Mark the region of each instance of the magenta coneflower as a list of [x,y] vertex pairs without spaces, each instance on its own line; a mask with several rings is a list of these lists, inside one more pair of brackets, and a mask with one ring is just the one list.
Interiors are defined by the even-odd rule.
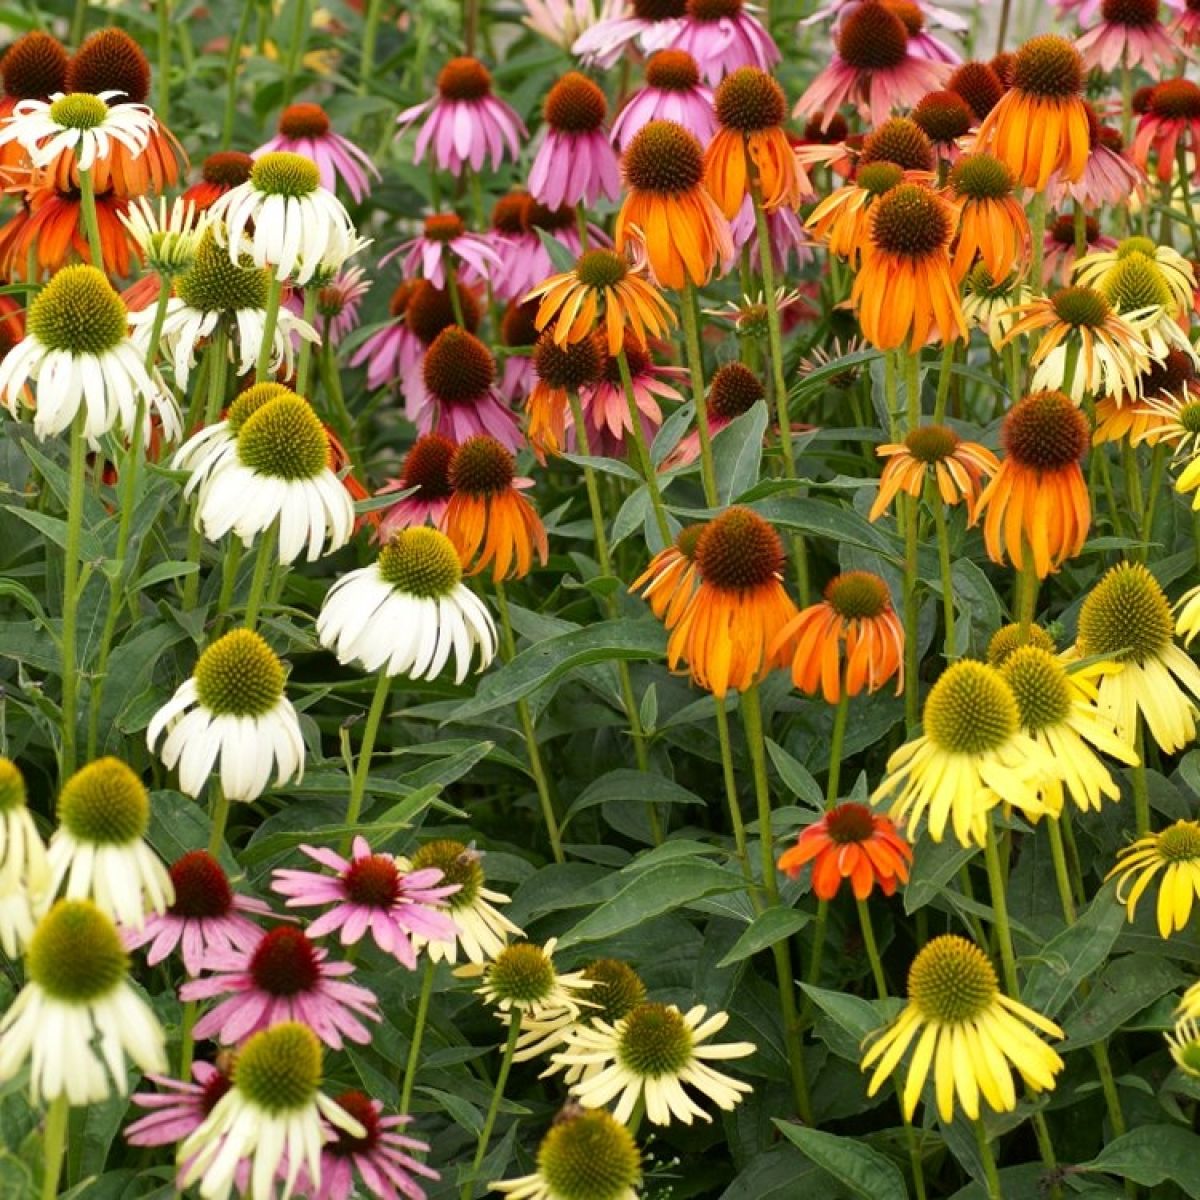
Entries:
[[314,945],[300,929],[283,925],[266,934],[251,953],[215,952],[205,957],[205,967],[212,973],[182,985],[179,996],[186,1001],[226,997],[196,1023],[194,1032],[197,1039],[214,1038],[226,1045],[235,1045],[256,1032],[288,1020],[307,1024],[321,1041],[334,1049],[341,1049],[344,1039],[366,1045],[372,1036],[358,1016],[375,1022],[381,1019],[375,995],[367,989],[344,981],[355,969],[349,962],[328,962],[328,952]]
[[217,1103],[231,1089],[232,1081],[218,1066],[200,1060],[192,1064],[193,1083],[152,1074],[145,1077],[161,1090],[157,1092],[133,1093],[132,1103],[150,1112],[125,1128],[124,1137],[133,1146],[154,1147],[172,1144],[183,1140],[202,1124]]
[[474,335],[458,326],[452,325],[443,330],[426,351],[422,365],[423,394],[413,418],[419,433],[439,432],[458,445],[475,436],[490,435],[514,454],[524,443],[515,414],[501,402],[495,386],[495,361],[488,347]]
[[680,25],[686,9],[686,0],[632,0],[630,13],[599,21],[579,35],[570,51],[586,65],[609,68],[619,60],[628,44],[635,41],[643,52],[652,52],[666,44]]
[[1192,46],[1200,44],[1200,0],[1186,0],[1185,5],[1172,22],[1169,29],[1171,37],[1177,39],[1185,46]]
[[207,852],[198,850],[185,854],[169,868],[175,896],[173,904],[162,914],[150,914],[140,931],[124,927],[121,931],[125,949],[137,949],[149,945],[147,964],[154,967],[179,947],[185,969],[190,976],[198,975],[211,953],[227,954],[252,951],[264,935],[264,931],[250,916],[271,917],[271,909],[265,902],[233,892],[222,866]]
[[883,0],[887,7],[897,15],[905,25],[909,37],[908,48],[912,56],[950,65],[958,65],[962,60],[961,54],[951,46],[932,35],[927,28],[926,14],[922,5],[911,0]]
[[357,327],[359,306],[370,287],[364,267],[350,266],[342,269],[327,283],[318,288],[316,300],[316,326],[323,339],[336,345]]
[[1113,206],[1127,202],[1132,196],[1140,196],[1146,184],[1145,173],[1124,154],[1124,142],[1119,130],[1099,123],[1093,108],[1089,103],[1090,148],[1086,167],[1080,179],[1068,182],[1059,171],[1052,175],[1045,190],[1048,206],[1061,208],[1067,200],[1076,201],[1086,208],[1098,208],[1105,205]]
[[398,383],[420,360],[424,348],[420,340],[409,328],[405,319],[407,307],[416,285],[407,280],[400,283],[394,292],[389,303],[389,320],[378,330],[369,336],[350,359],[350,366],[367,365],[367,386],[372,391],[384,386]]
[[[765,397],[765,388],[757,374],[740,362],[734,361],[720,366],[713,375],[708,394],[708,428],[711,437],[726,428],[733,420],[747,412],[759,401]],[[683,437],[663,462],[663,469],[668,470],[688,465],[696,461],[700,454],[700,436],[698,430],[693,429]]]
[[414,1158],[411,1152],[427,1153],[428,1144],[397,1132],[412,1120],[407,1116],[382,1116],[382,1104],[355,1090],[334,1097],[334,1102],[358,1122],[365,1131],[363,1137],[355,1137],[343,1130],[326,1125],[329,1137],[321,1151],[320,1185],[315,1188],[303,1170],[297,1182],[297,1194],[312,1200],[347,1200],[360,1195],[369,1195],[379,1200],[424,1200],[426,1192],[415,1177],[437,1181],[441,1174]]
[[431,148],[438,167],[458,176],[466,164],[477,173],[489,157],[492,170],[497,170],[506,153],[514,162],[519,155],[521,141],[528,132],[516,111],[493,94],[490,73],[477,59],[465,56],[452,59],[441,70],[437,79],[437,96],[400,113],[396,122],[402,133],[424,115],[428,115],[417,137],[413,162],[420,163]]
[[458,890],[458,885],[438,886],[444,876],[439,869],[402,872],[391,854],[373,853],[365,838],[356,836],[349,859],[328,849],[301,844],[301,852],[336,874],[277,868],[273,874],[272,889],[287,898],[287,908],[333,905],[308,926],[307,935],[316,939],[339,930],[342,945],[356,944],[369,932],[378,948],[413,970],[417,961],[410,937],[413,933],[430,940],[446,940],[454,934],[454,923],[444,911],[444,899]]
[[1157,157],[1156,177],[1164,184],[1171,180],[1175,171],[1177,149],[1195,156],[1200,149],[1200,87],[1183,77],[1162,81],[1151,90],[1145,112],[1140,115],[1132,149],[1133,160],[1145,170],[1149,170],[1149,159],[1152,153]]
[[877,0],[866,0],[847,16],[838,33],[835,52],[829,65],[813,80],[794,108],[797,118],[823,113],[822,128],[829,126],[842,104],[854,104],[871,125],[881,125],[895,108],[913,107],[926,93],[940,89],[949,73],[948,65],[911,54],[907,29],[899,15]]
[[456,266],[458,278],[468,284],[484,281],[493,275],[501,263],[501,258],[486,236],[467,231],[462,219],[453,212],[425,217],[422,235],[400,244],[381,258],[378,266],[382,268],[398,255],[404,255],[401,267],[407,277],[423,277],[439,288],[445,287],[447,278],[446,259],[449,254],[462,266]]
[[592,205],[602,196],[615,201],[620,193],[620,174],[617,158],[604,127],[608,103],[603,91],[592,81],[579,72],[570,72],[554,83],[542,105],[546,129],[530,170],[528,181],[530,193],[535,200],[552,208],[568,205]]
[[1122,65],[1128,68],[1142,67],[1152,74],[1169,65],[1179,53],[1174,41],[1159,20],[1159,0],[1102,0],[1099,23],[1082,34],[1074,43],[1087,68],[1098,68],[1107,73]]
[[[821,23],[831,20],[835,33],[844,21],[859,5],[872,0],[833,0],[828,4],[820,7],[809,16],[798,23],[801,27]],[[964,33],[970,28],[969,22],[953,10],[930,3],[926,0],[915,0],[915,5],[925,20],[953,32]]]
[[[812,243],[798,214],[789,207],[781,205],[766,213],[772,259],[776,272],[786,272],[793,256],[797,267],[801,267],[813,259]],[[750,247],[751,267],[757,271],[761,269],[761,254],[757,240],[752,199],[747,196],[738,212],[729,224],[734,247],[739,253],[746,245]]]
[[756,10],[742,0],[688,0],[683,20],[660,48],[682,50],[693,57],[703,79],[714,86],[727,75],[742,67],[754,67],[767,72],[782,59],[780,51],[768,32],[752,12]]
[[[1069,284],[1076,256],[1074,216],[1068,212],[1057,217],[1048,227],[1044,238],[1043,263],[1043,286],[1048,287],[1055,281],[1064,286]],[[1115,249],[1118,243],[1115,239],[1101,232],[1098,220],[1088,215],[1085,220],[1085,254]]]
[[[615,458],[624,457],[627,439],[632,430],[629,408],[622,384],[617,359],[606,354],[602,377],[598,383],[580,389],[580,398],[587,426],[589,444],[594,455]],[[651,443],[662,421],[659,399],[680,403],[683,398],[670,381],[686,379],[687,373],[683,368],[656,364],[647,348],[626,336],[624,347],[637,407],[641,415],[642,429],[647,444]]]
[[[502,264],[493,281],[493,293],[502,300],[519,299],[558,270],[539,234],[539,230],[563,246],[571,258],[577,258],[582,251],[575,210],[567,206],[553,208],[542,204],[526,193],[512,192],[498,200],[492,212],[492,230],[489,235],[490,243],[500,256]],[[597,226],[589,225],[589,248],[611,246],[611,239]]]
[[321,186],[333,193],[339,181],[343,182],[355,202],[362,202],[370,187],[368,175],[380,178],[380,173],[368,154],[344,136],[334,131],[328,116],[318,104],[305,102],[289,105],[280,115],[277,134],[251,154],[256,159],[271,152],[286,151],[302,155],[313,161],[319,169]]
[[417,438],[405,458],[400,477],[385,484],[377,494],[382,495],[399,491],[412,492],[385,510],[378,527],[378,540],[384,545],[401,529],[421,525],[439,527],[453,490],[450,482],[449,465],[456,448],[455,443],[436,432]]
[[623,151],[639,130],[652,120],[670,120],[689,130],[706,147],[717,129],[712,90],[700,81],[699,69],[691,55],[682,50],[660,50],[648,60],[644,71],[645,85],[630,97],[612,124],[611,137],[618,150]]

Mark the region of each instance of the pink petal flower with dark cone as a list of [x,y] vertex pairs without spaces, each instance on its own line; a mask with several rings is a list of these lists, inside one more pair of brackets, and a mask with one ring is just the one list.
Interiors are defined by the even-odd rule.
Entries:
[[367,385],[370,390],[397,384],[417,371],[424,349],[422,342],[410,329],[405,319],[407,305],[414,289],[412,281],[403,281],[396,289],[389,304],[389,322],[368,337],[350,359],[350,365],[356,367],[365,363],[367,367]]
[[612,123],[611,137],[618,150],[623,151],[639,130],[652,120],[670,120],[685,127],[706,147],[716,131],[717,125],[711,89],[700,81],[699,69],[691,55],[681,50],[670,49],[657,52],[648,61],[645,70],[645,86],[632,95]]
[[399,255],[404,255],[401,268],[407,278],[423,277],[441,289],[447,284],[447,254],[455,261],[458,279],[467,284],[482,282],[494,275],[501,262],[500,256],[485,235],[468,232],[462,220],[453,212],[426,217],[422,235],[399,244],[381,258],[378,266],[382,268]]
[[342,945],[356,944],[369,932],[378,948],[411,969],[416,967],[416,955],[411,939],[414,934],[429,940],[445,940],[454,935],[454,923],[444,909],[444,900],[458,890],[458,885],[438,886],[443,878],[441,870],[431,869],[405,872],[392,855],[372,852],[365,838],[355,837],[349,859],[326,848],[301,845],[303,853],[335,874],[286,869],[275,870],[272,889],[287,898],[287,907],[332,906],[308,926],[308,935],[314,939],[339,931]]
[[775,42],[744,0],[688,0],[686,14],[674,32],[653,48],[682,50],[694,57],[703,79],[715,87],[725,76],[742,67],[754,67],[768,72],[781,61],[781,54]]
[[124,1136],[131,1145],[149,1147],[173,1144],[182,1140],[198,1128],[232,1085],[230,1078],[216,1066],[206,1062],[194,1062],[191,1071],[194,1082],[187,1082],[157,1075],[148,1075],[147,1079],[158,1087],[160,1091],[135,1093],[132,1097],[133,1104],[149,1112],[125,1128]]
[[547,128],[530,170],[528,186],[535,200],[552,208],[582,204],[590,206],[603,196],[615,201],[620,193],[620,172],[617,158],[604,127],[608,101],[599,86],[579,72],[570,72],[555,83],[548,94],[543,109]]
[[223,870],[214,858],[205,851],[193,851],[184,855],[170,867],[169,872],[174,888],[175,900],[165,913],[149,916],[141,929],[122,928],[123,945],[130,950],[148,946],[147,965],[155,966],[176,950],[181,949],[184,966],[189,975],[198,975],[210,953],[236,954],[253,950],[264,935],[264,930],[252,917],[271,917],[271,908],[263,902],[234,892]]
[[381,1020],[376,996],[367,989],[344,981],[355,969],[350,962],[328,962],[328,952],[314,945],[301,930],[284,925],[265,935],[251,954],[214,953],[205,958],[209,975],[184,984],[179,991],[183,1000],[223,999],[195,1024],[196,1039],[214,1038],[227,1045],[238,1044],[252,1034],[287,1020],[307,1024],[322,1042],[336,1050],[347,1040],[366,1045],[372,1036],[359,1017],[374,1021]]
[[369,176],[380,179],[380,172],[366,152],[345,137],[333,130],[328,116],[320,106],[312,103],[300,103],[287,106],[280,115],[277,135],[253,152],[252,157],[256,159],[268,153],[282,151],[300,154],[312,160],[319,168],[321,186],[333,193],[339,181],[344,182],[354,201],[359,204],[366,196],[370,187]]

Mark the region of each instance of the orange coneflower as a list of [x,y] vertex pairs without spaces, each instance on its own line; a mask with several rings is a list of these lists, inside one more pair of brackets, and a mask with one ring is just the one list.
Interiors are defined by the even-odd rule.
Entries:
[[614,232],[616,249],[621,253],[630,243],[643,245],[650,269],[660,286],[675,288],[706,284],[718,262],[725,269],[733,260],[734,250],[728,222],[704,186],[704,157],[699,141],[687,129],[673,122],[658,120],[647,123],[630,142],[621,160],[628,193],[617,215]]
[[704,523],[694,523],[681,529],[672,545],[666,547],[655,555],[645,570],[629,587],[632,594],[640,593],[649,604],[654,615],[663,621],[667,630],[674,629],[699,584],[699,574],[695,559],[697,543],[705,528]]
[[757,179],[762,206],[769,211],[783,206],[794,210],[811,188],[782,126],[787,113],[786,97],[780,85],[767,73],[755,67],[742,67],[726,77],[715,91],[714,107],[719,127],[704,153],[704,183],[728,220],[737,215]]
[[834,577],[826,586],[822,600],[800,611],[777,635],[771,650],[784,649],[790,659],[794,687],[811,696],[819,690],[827,703],[836,704],[844,696],[859,695],[864,689],[874,693],[895,675],[897,695],[903,690],[904,628],[893,608],[887,585],[878,575],[864,571],[849,571]]
[[542,463],[546,454],[557,454],[563,449],[567,438],[566,426],[571,393],[578,394],[581,389],[598,381],[603,370],[605,359],[604,350],[595,337],[559,346],[548,331],[539,337],[533,352],[533,367],[536,381],[526,401],[528,441]]
[[184,190],[183,199],[193,204],[198,211],[206,211],[224,194],[249,180],[255,162],[249,154],[231,150],[216,152],[206,157],[201,164],[201,179]]
[[1081,95],[1085,71],[1079,54],[1070,41],[1053,33],[1032,38],[1016,53],[1012,66],[1012,85],[984,119],[978,132],[977,149],[990,151],[1011,168],[1022,185],[1041,192],[1056,170],[1068,181],[1078,180],[1086,169],[1090,144],[1087,111]]
[[935,480],[942,503],[952,507],[965,500],[969,522],[974,520],[976,507],[985,478],[996,474],[999,464],[994,454],[981,444],[962,441],[951,428],[941,425],[926,425],[910,431],[903,442],[882,445],[875,450],[879,457],[888,459],[880,480],[879,493],[869,512],[869,520],[874,521],[886,511],[898,493],[903,492],[917,500],[922,496],[927,479]]
[[984,537],[988,555],[1000,565],[1008,560],[1020,571],[1031,565],[1039,578],[1044,578],[1082,550],[1090,526],[1091,510],[1087,485],[1080,467],[1091,434],[1086,419],[1069,397],[1055,390],[1029,395],[1008,412],[1001,427],[1005,458],[979,499],[977,514],[984,514]]
[[912,848],[890,819],[875,814],[865,805],[848,801],[831,809],[801,832],[795,845],[779,857],[777,866],[794,879],[806,864],[812,863],[811,887],[818,900],[829,901],[835,898],[844,880],[849,880],[856,900],[867,900],[876,884],[885,896],[893,896],[899,884],[907,883],[913,854]]
[[930,190],[915,183],[903,183],[886,193],[873,208],[869,243],[864,250],[862,266],[853,283],[851,297],[865,337],[880,350],[896,349],[907,343],[913,354],[919,351],[934,331],[943,342],[968,337],[957,288],[953,282],[948,248],[953,231],[953,214],[946,202]]
[[731,508],[707,524],[697,539],[694,558],[700,581],[673,628],[667,645],[668,665],[673,669],[686,662],[693,681],[722,699],[730,689],[745,691],[786,661],[785,648],[771,649],[777,635],[797,613],[783,586],[781,576],[785,553],[777,532],[762,518],[747,508]]
[[535,557],[544,565],[548,557],[548,543],[545,529],[531,503],[517,489],[530,483],[516,479],[514,457],[500,442],[489,436],[481,435],[469,438],[459,446],[450,462],[450,480],[453,491],[442,520],[442,528],[459,553],[465,574],[478,574],[491,565],[493,579],[498,582],[527,575]]
[[632,334],[639,344],[645,344],[647,337],[664,337],[675,322],[675,314],[664,298],[644,277],[641,269],[622,255],[608,249],[595,249],[582,254],[570,271],[554,275],[543,281],[523,299],[539,301],[534,322],[539,330],[550,330],[559,346],[588,338],[603,321],[609,353],[615,355],[620,352],[626,332]]
[[993,279],[1004,279],[1018,266],[1030,237],[1029,225],[1023,208],[1013,194],[1015,179],[1009,167],[988,153],[979,153],[962,159],[950,173],[949,182],[958,214],[957,240],[953,260],[955,279],[963,280],[977,259],[982,261]]
[[[25,280],[31,262],[34,279],[47,278],[72,261],[91,262],[90,249],[82,227],[80,194],[74,190],[62,192],[53,187],[42,187],[28,193],[25,208],[17,213],[0,231],[0,271],[6,278]],[[120,218],[128,203],[109,192],[96,195],[96,211],[104,270],[112,278],[129,277],[136,261],[132,245]]]

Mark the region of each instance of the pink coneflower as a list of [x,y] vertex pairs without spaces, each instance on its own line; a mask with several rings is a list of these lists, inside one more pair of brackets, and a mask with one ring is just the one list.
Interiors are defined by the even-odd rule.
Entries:
[[686,0],[632,0],[630,12],[598,22],[579,36],[570,51],[586,65],[610,68],[620,59],[627,45],[635,40],[642,52],[652,52],[667,44],[680,25],[686,9]]
[[206,157],[201,166],[201,179],[186,189],[182,195],[183,200],[190,203],[199,211],[205,211],[218,199],[227,192],[249,180],[254,161],[251,156],[239,151],[220,151]]
[[[860,5],[871,0],[834,0],[830,4],[820,7],[809,16],[798,23],[801,27],[824,22],[831,19],[834,31],[838,30],[845,19]],[[950,9],[930,3],[926,0],[916,0],[915,5],[926,20],[945,29],[958,33],[965,33],[970,27],[969,22],[958,13]]]
[[[539,230],[562,245],[572,258],[577,258],[582,251],[575,210],[569,207],[552,208],[540,203],[525,193],[513,192],[501,198],[493,208],[490,241],[503,262],[493,281],[493,293],[502,300],[519,299],[558,270],[539,234]],[[589,248],[609,246],[612,240],[597,226],[589,225]]]
[[[538,339],[539,333],[536,327],[535,318],[540,301],[534,300],[523,303],[513,300],[506,307],[500,321],[500,338],[502,346],[507,350],[531,349]],[[506,354],[498,390],[506,404],[514,406],[527,396],[534,383],[534,374],[531,354],[514,352]]]
[[908,50],[912,56],[950,65],[958,65],[963,59],[958,51],[929,33],[926,27],[926,14],[922,6],[912,0],[881,0],[885,5],[899,17],[904,24],[909,37]]
[[194,1032],[197,1039],[214,1038],[227,1045],[239,1043],[254,1033],[284,1021],[297,1021],[309,1025],[320,1040],[333,1049],[341,1049],[344,1039],[367,1045],[372,1035],[359,1016],[375,1022],[381,1019],[375,995],[367,989],[344,981],[355,969],[350,962],[328,962],[328,952],[314,945],[300,929],[283,925],[266,934],[251,953],[213,952],[204,961],[211,974],[183,984],[179,994],[184,1001],[226,997],[196,1023]]
[[1058,209],[1068,200],[1077,201],[1086,208],[1098,208],[1105,205],[1115,206],[1127,202],[1131,197],[1142,195],[1146,181],[1145,174],[1123,154],[1123,139],[1118,129],[1100,124],[1090,104],[1088,110],[1091,138],[1088,158],[1084,173],[1078,181],[1066,181],[1058,171],[1050,179],[1045,190],[1048,205]]
[[158,1087],[161,1091],[134,1093],[130,1099],[138,1107],[149,1110],[149,1114],[126,1127],[124,1137],[132,1146],[153,1147],[173,1144],[183,1140],[201,1125],[218,1102],[231,1089],[232,1081],[218,1066],[200,1060],[192,1064],[193,1083],[153,1074],[145,1077]]
[[427,117],[417,137],[413,162],[420,163],[431,147],[438,167],[458,176],[467,164],[477,173],[489,156],[492,171],[498,169],[506,154],[514,161],[519,157],[521,141],[528,132],[515,110],[494,95],[490,72],[474,57],[457,57],[445,64],[437,78],[437,96],[400,113],[396,122],[402,132],[427,113]]
[[[765,397],[765,388],[758,375],[740,362],[734,361],[719,367],[713,375],[707,396],[708,428],[710,436],[716,435]],[[668,470],[688,465],[696,461],[700,454],[700,436],[698,430],[693,429],[683,437],[663,462],[663,469]]]
[[321,1151],[320,1185],[314,1188],[303,1170],[297,1182],[297,1194],[312,1200],[348,1200],[357,1195],[369,1195],[379,1200],[424,1200],[426,1193],[415,1177],[438,1181],[440,1174],[412,1156],[411,1151],[427,1153],[428,1144],[397,1132],[412,1120],[407,1116],[382,1116],[382,1104],[355,1090],[336,1096],[334,1102],[358,1122],[365,1132],[363,1137],[353,1137],[345,1131],[325,1125],[329,1137]]
[[1111,73],[1119,64],[1129,68],[1141,66],[1154,75],[1173,61],[1180,52],[1159,19],[1159,0],[1102,0],[1100,23],[1084,32],[1074,43],[1086,66]]
[[1177,150],[1196,156],[1200,151],[1200,86],[1183,78],[1165,80],[1153,87],[1147,99],[1147,110],[1140,116],[1132,150],[1132,158],[1139,167],[1148,171],[1151,153],[1157,158],[1157,178],[1164,184],[1170,182],[1175,171]]
[[350,859],[328,849],[301,844],[300,851],[336,875],[290,869],[275,869],[271,888],[287,898],[287,908],[333,905],[307,927],[308,936],[316,939],[339,930],[342,945],[357,944],[369,931],[377,947],[413,970],[417,959],[410,938],[413,933],[432,940],[449,938],[454,932],[453,921],[442,911],[444,899],[458,890],[458,885],[438,886],[444,875],[437,869],[402,872],[391,855],[372,852],[366,838],[355,836]]
[[141,930],[122,928],[122,938],[126,948],[132,950],[149,945],[147,964],[154,967],[179,947],[187,974],[196,976],[213,953],[234,954],[252,951],[264,935],[264,930],[249,916],[268,917],[273,914],[265,902],[233,892],[222,866],[207,852],[198,850],[185,854],[169,868],[175,896],[173,904],[162,914],[148,916]]
[[604,93],[596,84],[579,72],[570,72],[554,83],[542,105],[546,129],[530,170],[528,181],[530,193],[535,200],[552,208],[568,205],[592,205],[602,196],[615,201],[620,193],[620,174],[617,158],[604,127],[608,104]]
[[462,265],[456,274],[465,284],[487,280],[501,264],[501,258],[486,236],[467,231],[462,219],[452,212],[425,217],[422,235],[400,244],[381,258],[378,266],[385,267],[396,255],[405,255],[400,267],[407,277],[423,277],[439,288],[445,287],[447,278],[446,259],[449,254]]
[[385,484],[377,494],[382,495],[400,491],[412,491],[384,512],[378,528],[378,540],[385,545],[400,529],[420,525],[439,527],[453,490],[449,474],[449,464],[457,447],[452,441],[436,432],[417,438],[405,458],[400,477]]
[[413,281],[401,281],[389,301],[389,320],[376,332],[369,336],[350,359],[350,365],[355,367],[367,363],[367,388],[373,391],[381,387],[398,383],[418,363],[423,352],[423,345],[407,324],[405,319],[408,303],[416,286]]
[[329,282],[318,288],[316,300],[316,325],[323,339],[336,345],[357,327],[359,306],[369,287],[365,270],[357,265],[342,268]]
[[521,22],[541,36],[568,52],[578,37],[599,22],[612,20],[622,16],[624,9],[623,0],[600,0],[598,7],[595,0],[522,0],[526,13]]
[[[788,206],[779,206],[766,214],[772,261],[777,272],[786,272],[793,257],[798,268],[812,260],[812,243],[798,214]],[[734,248],[739,252],[748,244],[752,269],[761,271],[761,256],[757,238],[752,200],[748,195],[730,224]]]
[[1200,43],[1200,0],[1186,0],[1186,4],[1172,22],[1169,29],[1171,37],[1180,41],[1184,46],[1193,46]]
[[[1055,281],[1065,286],[1069,283],[1076,258],[1074,217],[1072,213],[1064,213],[1051,223],[1044,237],[1043,286],[1048,287]],[[1097,219],[1088,215],[1085,220],[1086,247],[1083,253],[1115,249],[1118,243],[1115,239],[1102,233]]]
[[926,94],[912,111],[911,119],[928,137],[938,159],[954,166],[963,155],[960,140],[964,138],[976,123],[975,114],[966,100],[959,93],[949,90],[942,90]]
[[252,157],[256,159],[267,153],[283,151],[299,154],[312,160],[319,168],[321,185],[331,192],[336,191],[337,182],[342,181],[357,204],[366,197],[370,185],[368,174],[380,179],[380,173],[368,154],[344,136],[334,131],[328,116],[319,105],[306,102],[289,105],[280,114],[277,135],[253,152]]
[[[606,355],[602,378],[598,383],[581,389],[579,394],[587,426],[589,444],[594,455],[615,458],[623,457],[626,447],[626,439],[633,429],[616,357]],[[680,403],[683,398],[669,380],[684,380],[688,374],[683,368],[656,364],[647,348],[627,336],[624,346],[635,398],[647,444],[651,443],[662,421],[659,399]]]
[[639,130],[651,120],[670,120],[689,130],[706,147],[717,128],[712,90],[700,81],[699,70],[693,57],[682,50],[660,50],[650,57],[644,70],[645,85],[631,96],[612,123],[611,137],[618,150],[623,151]]
[[894,108],[913,107],[926,93],[940,89],[950,72],[948,65],[915,56],[910,52],[908,30],[899,16],[877,0],[866,0],[846,18],[838,34],[835,52],[829,65],[814,79],[795,106],[794,115],[807,118],[819,112],[824,114],[822,127],[828,127],[842,104],[854,104],[871,125],[882,125]]
[[752,13],[753,9],[742,0],[688,0],[684,19],[661,48],[681,50],[693,56],[703,80],[715,86],[727,75],[742,67],[754,67],[767,72],[781,60],[780,51],[766,29]]

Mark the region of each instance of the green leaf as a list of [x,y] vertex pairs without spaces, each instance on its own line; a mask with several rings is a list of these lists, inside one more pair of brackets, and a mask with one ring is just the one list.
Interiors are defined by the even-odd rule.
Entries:
[[[61,548],[65,549],[67,540],[67,521],[20,505],[10,505],[3,506],[11,513],[40,532]],[[83,560],[98,561],[104,557],[103,548],[98,538],[90,530],[80,529],[80,553]]]
[[765,1153],[755,1155],[721,1195],[719,1200],[796,1200],[801,1197],[819,1194],[818,1190],[828,1186],[828,1177],[813,1163],[802,1157],[796,1149],[789,1144],[782,1144]]
[[834,503],[809,497],[776,497],[755,505],[756,510],[766,519],[777,525],[809,535],[874,551],[898,566],[901,562],[901,557],[892,541],[857,512]]
[[854,1195],[865,1200],[907,1200],[908,1195],[903,1176],[895,1164],[860,1139],[838,1136],[775,1118],[773,1124],[813,1162],[834,1177]]
[[1138,1127],[1108,1143],[1096,1157],[1073,1168],[1077,1172],[1101,1172],[1115,1175],[1146,1187],[1154,1187],[1160,1184],[1173,1183],[1195,1200],[1200,1200],[1200,1135],[1179,1126],[1164,1124],[1151,1124]]
[[795,797],[819,812],[823,812],[825,807],[824,794],[807,768],[773,740],[766,738],[765,742],[769,757],[784,784]]
[[737,963],[789,937],[811,921],[810,914],[793,909],[777,906],[765,910],[757,916],[732,947],[717,964],[721,969]]
[[140,592],[159,583],[174,579],[181,578],[197,573],[199,569],[199,564],[185,561],[168,561],[157,564],[146,571],[133,585],[131,590],[135,593]]
[[768,421],[766,400],[759,400],[748,410],[715,435],[712,442],[713,462],[719,496],[723,504],[730,503],[754,486],[758,480],[763,450],[763,441]]
[[874,1003],[858,997],[813,985],[803,984],[803,990],[819,1008],[858,1044],[885,1025],[888,1019]]
[[1022,990],[1022,1000],[1039,1013],[1054,1019],[1084,980],[1090,979],[1109,955],[1125,923],[1124,911],[1109,889],[1104,889],[1077,921],[1043,946]]
[[1105,1038],[1142,1010],[1164,995],[1191,981],[1174,964],[1153,955],[1139,953],[1121,957],[1110,963],[1076,1013],[1063,1026],[1067,1039],[1059,1049],[1068,1050],[1091,1045]]
[[[561,950],[582,943],[610,938],[642,924],[651,919],[706,896],[740,890],[746,885],[741,875],[703,859],[690,857],[679,861],[664,862],[632,874],[611,899],[599,905],[560,939],[559,946]],[[629,877],[633,868],[627,868],[621,875]]]
[[581,811],[615,800],[634,800],[646,803],[700,805],[704,803],[700,797],[663,776],[626,768],[620,768],[600,777],[592,783],[572,802],[561,823],[562,830]]
[[904,907],[906,914],[911,914],[936,899],[966,863],[970,861],[978,851],[975,847],[964,848],[951,838],[935,844],[927,834],[923,834],[914,848],[912,872],[904,893]]

